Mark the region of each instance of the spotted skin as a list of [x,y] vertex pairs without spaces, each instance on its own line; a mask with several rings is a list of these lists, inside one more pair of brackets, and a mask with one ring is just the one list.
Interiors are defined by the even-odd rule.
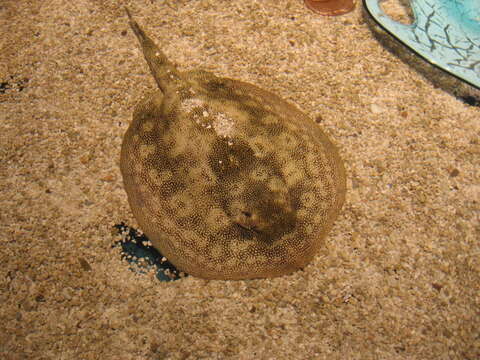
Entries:
[[136,107],[132,122],[123,139],[120,165],[126,191],[132,211],[140,226],[155,246],[178,268],[197,277],[212,279],[240,279],[274,277],[290,273],[307,265],[321,246],[343,204],[346,190],[344,166],[335,147],[318,125],[296,108],[275,95],[250,84],[230,79],[220,78],[203,71],[179,72],[132,18],[129,13],[130,24],[140,43],[147,62],[158,85],[159,90],[143,98]]

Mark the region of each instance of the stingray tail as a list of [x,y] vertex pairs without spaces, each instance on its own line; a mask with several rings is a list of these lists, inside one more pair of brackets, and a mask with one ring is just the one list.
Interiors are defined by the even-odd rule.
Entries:
[[141,46],[143,54],[156,81],[160,90],[165,94],[172,88],[178,88],[183,81],[179,71],[176,68],[167,58],[157,45],[148,36],[133,18],[127,7],[124,8],[129,18],[129,23]]

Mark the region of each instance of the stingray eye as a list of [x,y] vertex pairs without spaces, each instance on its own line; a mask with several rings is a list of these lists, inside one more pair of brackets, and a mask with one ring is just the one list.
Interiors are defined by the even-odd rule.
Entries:
[[252,214],[250,212],[246,211],[242,211],[242,214],[246,216],[247,218],[251,218],[252,216]]
[[247,211],[240,211],[240,212],[234,219],[234,223],[244,229],[258,234],[261,232],[258,227],[258,219],[255,219],[255,217],[251,212]]

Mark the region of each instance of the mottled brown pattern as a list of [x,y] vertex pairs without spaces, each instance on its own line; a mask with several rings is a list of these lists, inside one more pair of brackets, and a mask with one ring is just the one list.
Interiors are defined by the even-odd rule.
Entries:
[[143,52],[160,90],[142,99],[135,109],[133,121],[124,137],[121,155],[121,169],[131,208],[140,225],[153,244],[180,269],[198,277],[216,279],[241,279],[279,276],[304,267],[312,258],[323,242],[342,206],[345,195],[345,170],[335,147],[319,127],[303,113],[275,95],[253,85],[234,80],[219,78],[205,71],[180,72],[170,63],[158,47],[145,34],[131,17],[130,23],[141,44]]

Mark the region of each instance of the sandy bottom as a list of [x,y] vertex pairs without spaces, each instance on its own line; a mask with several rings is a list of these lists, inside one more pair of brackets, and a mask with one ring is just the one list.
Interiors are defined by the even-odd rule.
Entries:
[[301,0],[186,1],[126,1],[138,20],[154,38],[163,43],[166,54],[185,70],[197,67],[259,85],[298,105],[328,132],[340,148],[349,176],[347,202],[324,248],[305,270],[276,279],[247,281],[208,281],[192,277],[169,283],[158,282],[152,274],[134,275],[111,244],[119,238],[110,229],[121,221],[137,227],[127,203],[118,164],[121,140],[130,120],[133,107],[143,91],[155,88],[119,1],[105,0],[4,0],[0,2],[0,264],[0,359],[469,359],[480,359],[479,333],[480,283],[480,108],[468,106],[437,88],[379,45],[364,22],[360,6],[353,13],[337,18],[319,17],[308,11]]

